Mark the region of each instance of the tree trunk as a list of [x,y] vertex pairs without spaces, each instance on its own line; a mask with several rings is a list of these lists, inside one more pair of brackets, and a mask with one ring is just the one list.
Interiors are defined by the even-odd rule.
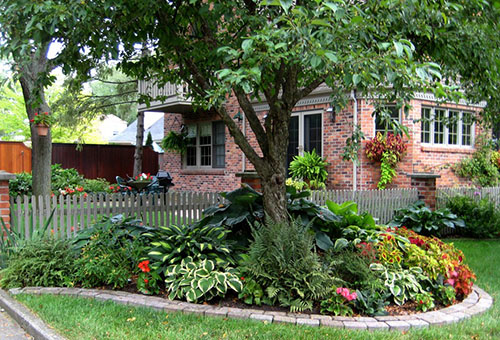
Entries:
[[[278,171],[266,172],[268,171],[259,172],[263,190],[263,201],[265,214],[274,221],[286,221],[288,218],[285,178],[283,169],[277,169],[275,169]],[[281,170],[282,173],[278,173]]]
[[139,111],[137,115],[137,126],[136,141],[136,145],[134,155],[134,166],[133,175],[134,177],[138,175],[142,172],[143,146],[144,136],[144,111]]
[[34,117],[35,113],[42,114],[46,111],[50,113],[50,109],[45,99],[43,87],[40,86],[37,80],[42,73],[50,72],[47,65],[47,59],[44,52],[39,54],[33,54],[29,64],[23,63],[19,63],[20,73],[20,82],[23,93],[27,115],[30,121],[30,126],[32,146],[32,180],[33,194],[37,196],[41,195],[45,196],[51,194],[51,160],[52,150],[51,133],[50,129],[47,136],[39,136],[37,130],[31,121]]

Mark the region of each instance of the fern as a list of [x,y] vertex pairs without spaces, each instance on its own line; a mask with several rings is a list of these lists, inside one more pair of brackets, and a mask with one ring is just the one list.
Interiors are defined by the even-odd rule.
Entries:
[[319,301],[330,293],[334,279],[323,268],[318,256],[314,251],[314,236],[298,222],[293,221],[289,223],[276,223],[268,222],[267,226],[253,229],[254,240],[250,246],[248,255],[243,264],[245,271],[249,273],[255,281],[261,285],[270,299],[274,304],[278,303],[282,306],[289,307],[291,311],[312,310],[314,301]]

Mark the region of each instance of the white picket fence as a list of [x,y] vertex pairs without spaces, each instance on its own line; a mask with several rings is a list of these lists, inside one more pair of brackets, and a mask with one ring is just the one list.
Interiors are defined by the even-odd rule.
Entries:
[[437,188],[437,208],[442,208],[446,206],[446,202],[450,199],[448,198],[459,195],[467,196],[475,200],[479,200],[486,197],[495,204],[498,209],[500,206],[500,187],[488,187],[480,188],[462,187],[460,188]]
[[[180,192],[171,192],[164,194],[134,195],[112,194],[100,194],[84,196],[63,196],[55,197],[29,196],[11,198],[11,214],[12,224],[16,231],[30,236],[34,229],[43,227],[53,213],[48,229],[57,237],[69,237],[81,229],[85,228],[95,222],[100,216],[110,216],[121,214],[138,218],[143,220],[145,224],[152,226],[167,226],[171,224],[190,224],[201,218],[204,210],[208,207],[223,202],[223,198],[216,193]],[[311,200],[323,206],[328,199],[341,204],[346,201],[354,201],[358,203],[359,212],[369,212],[381,223],[385,223],[391,220],[395,210],[405,207],[417,200],[417,189],[390,189],[381,191],[377,190],[357,191],[340,190],[330,191],[316,191],[312,193]]]

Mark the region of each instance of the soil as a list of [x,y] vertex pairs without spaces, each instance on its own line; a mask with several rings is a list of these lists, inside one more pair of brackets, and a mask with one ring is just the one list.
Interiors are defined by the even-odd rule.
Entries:
[[[230,292],[225,298],[203,303],[203,304],[224,307],[231,307],[243,309],[248,309],[278,312],[289,312],[289,308],[278,306],[273,306],[263,305],[259,306],[255,305],[248,305],[239,300],[236,293]],[[392,304],[385,307],[389,316],[399,316],[423,313],[416,310],[417,303],[409,301],[400,306]],[[131,293],[141,294],[137,290],[135,282],[132,282],[119,290]],[[313,314],[320,314],[320,310],[319,305],[314,307],[312,311],[304,311],[298,314],[304,314],[308,315]],[[436,305],[436,308],[427,311],[433,311],[448,307],[443,305]],[[166,293],[163,292],[155,296],[167,299],[168,297]],[[96,288],[99,289],[113,290],[113,287],[109,286]],[[365,315],[355,314],[352,316],[367,316]],[[457,299],[456,303],[462,302]]]

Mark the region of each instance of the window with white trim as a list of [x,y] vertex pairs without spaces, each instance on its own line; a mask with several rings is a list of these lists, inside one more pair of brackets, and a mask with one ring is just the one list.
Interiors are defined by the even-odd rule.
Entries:
[[185,164],[187,168],[225,168],[225,127],[223,122],[208,122],[206,123],[192,124],[187,126],[187,148],[185,158]]
[[424,144],[441,145],[462,146],[472,146],[474,137],[473,133],[474,129],[473,117],[473,113],[454,109],[422,107],[421,112],[421,142]]
[[[382,119],[380,112],[375,112],[375,136],[378,132],[385,133],[385,131],[392,132],[394,131],[389,121]],[[386,117],[392,121],[400,122],[400,110],[396,106],[392,105],[387,105],[381,109],[384,110],[384,114],[389,115]]]

